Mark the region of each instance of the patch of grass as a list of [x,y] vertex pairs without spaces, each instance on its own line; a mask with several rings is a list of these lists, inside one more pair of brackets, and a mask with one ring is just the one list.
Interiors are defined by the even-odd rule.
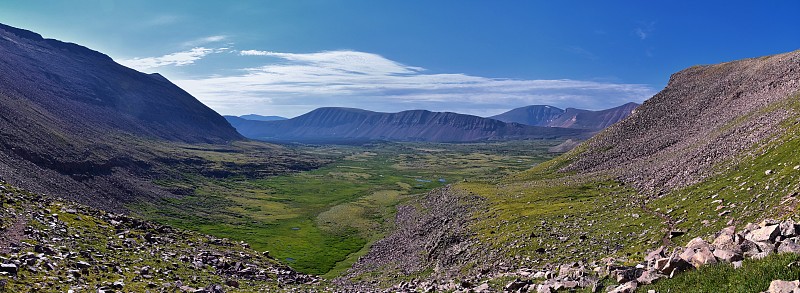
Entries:
[[800,275],[800,266],[797,262],[800,258],[798,254],[774,254],[762,260],[745,260],[741,269],[734,269],[730,264],[723,264],[707,266],[691,271],[680,274],[671,279],[663,279],[652,285],[641,287],[640,291],[645,292],[649,290],[655,290],[662,293],[679,292],[696,292],[700,293],[707,292],[761,292],[767,290],[772,280],[797,280]]
[[537,267],[548,263],[592,260],[600,253],[604,255],[632,259],[641,258],[640,252],[659,244],[666,231],[666,227],[661,218],[645,211],[636,203],[636,192],[613,181],[599,181],[589,180],[582,182],[553,180],[544,182],[528,182],[506,183],[500,186],[484,184],[466,183],[459,184],[455,187],[488,199],[488,209],[474,214],[475,222],[471,229],[479,240],[506,258],[514,259],[519,266]]

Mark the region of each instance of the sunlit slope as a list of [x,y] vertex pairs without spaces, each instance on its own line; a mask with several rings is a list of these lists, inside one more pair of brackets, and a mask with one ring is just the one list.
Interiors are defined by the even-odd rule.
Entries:
[[[693,237],[708,234],[730,224],[741,224],[769,217],[785,217],[796,213],[795,198],[799,189],[800,167],[800,106],[800,51],[783,54],[705,66],[695,66],[675,74],[666,88],[641,106],[628,118],[610,127],[568,153],[525,172],[508,177],[499,183],[466,182],[453,185],[444,192],[435,192],[406,210],[409,215],[397,215],[409,219],[351,271],[351,280],[411,276],[478,279],[527,267],[535,268],[575,261],[597,261],[606,257],[633,260],[642,258],[645,250],[672,243],[681,245]],[[402,256],[387,254],[384,248],[414,246]],[[445,229],[453,221],[470,227],[463,230]],[[670,231],[686,232],[683,236],[670,238]],[[382,270],[392,273],[374,274]]]

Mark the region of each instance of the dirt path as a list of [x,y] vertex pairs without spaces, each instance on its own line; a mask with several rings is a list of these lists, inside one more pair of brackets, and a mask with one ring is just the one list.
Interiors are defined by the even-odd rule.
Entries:
[[667,214],[657,211],[651,209],[646,206],[646,201],[638,199],[637,201],[641,209],[647,213],[654,214],[663,219],[668,226],[667,232],[662,238],[662,242],[664,246],[668,247],[672,245],[671,238],[671,232],[673,231],[676,224],[674,220]]
[[18,243],[25,237],[24,232],[25,228],[30,218],[26,215],[19,215],[14,219],[14,223],[6,230],[0,233],[0,254],[6,254],[11,252],[11,245]]

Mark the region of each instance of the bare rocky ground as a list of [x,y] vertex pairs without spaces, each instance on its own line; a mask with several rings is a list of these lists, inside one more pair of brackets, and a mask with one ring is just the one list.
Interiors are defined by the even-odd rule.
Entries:
[[[335,282],[347,290],[369,291],[396,285],[394,289],[435,288],[438,281],[444,284],[458,276],[446,270],[440,271],[437,279],[429,280],[429,284],[422,284],[415,277],[424,277],[423,273],[432,268],[449,268],[463,263],[464,259],[480,257],[481,252],[476,250],[477,243],[470,239],[468,227],[469,220],[466,216],[481,207],[481,200],[478,196],[456,195],[449,187],[431,191],[423,200],[413,205],[398,207],[396,219],[396,231],[373,245],[369,254],[361,258],[352,268],[349,275],[339,279]],[[354,283],[349,279],[364,279]]]

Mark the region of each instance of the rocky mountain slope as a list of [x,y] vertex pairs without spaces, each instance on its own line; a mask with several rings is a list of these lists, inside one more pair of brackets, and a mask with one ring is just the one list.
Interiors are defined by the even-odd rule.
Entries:
[[[128,202],[144,199],[149,200],[175,196],[150,183],[161,176],[176,176],[186,172],[178,168],[214,170],[221,156],[197,150],[227,149],[231,155],[247,143],[231,144],[244,139],[225,119],[161,76],[144,74],[118,64],[106,55],[75,44],[44,38],[32,32],[0,24],[0,145],[0,178],[15,185],[35,192],[61,196],[97,207],[120,209]],[[263,151],[260,169],[290,170],[296,165],[309,167],[315,163],[282,155],[288,152],[278,147],[266,145],[256,147],[250,144],[250,148],[259,148]]]
[[518,108],[509,111],[489,118],[495,119],[506,122],[513,122],[535,126],[589,129],[594,129],[598,130],[603,129],[629,116],[640,105],[635,103],[628,103],[620,106],[604,110],[595,111],[572,108],[568,108],[564,110],[555,107],[543,105],[537,105]]
[[283,121],[251,121],[235,117],[227,117],[229,122],[241,133],[249,138],[282,141],[315,141],[378,140],[448,142],[463,142],[489,140],[530,139],[586,138],[593,133],[588,130],[528,126],[515,123],[506,123],[496,120],[461,114],[445,112],[433,112],[421,110],[407,111],[396,113],[384,113],[348,108],[320,108],[303,115]]
[[[223,142],[242,138],[222,117],[187,93],[158,74],[146,75],[118,64],[106,55],[75,44],[44,38],[35,33],[0,24],[0,83],[6,122],[14,126],[31,125],[37,121],[48,129],[74,133],[86,132],[88,136],[104,135],[110,131],[133,134],[139,136],[187,142]],[[27,107],[26,115],[13,113]]]
[[666,88],[639,107],[631,118],[611,127],[583,145],[578,152],[569,155],[571,161],[563,167],[563,171],[577,171],[583,173],[613,170],[618,173],[622,180],[634,184],[641,189],[658,194],[697,183],[720,171],[720,167],[745,154],[753,156],[760,153],[752,152],[754,147],[762,146],[786,133],[787,123],[790,128],[796,127],[794,103],[798,101],[798,92],[800,88],[800,52],[796,52],[705,66],[694,66],[672,75]]
[[[800,91],[800,51],[770,56],[689,68],[673,75],[665,89],[643,104],[628,118],[608,128],[565,155],[499,182],[462,182],[428,195],[409,205],[398,207],[397,230],[376,244],[340,282],[344,284],[384,284],[387,279],[408,277],[402,287],[428,288],[445,286],[451,290],[499,290],[541,284],[546,277],[535,272],[557,272],[562,278],[570,274],[570,269],[595,264],[608,268],[642,261],[647,251],[663,246],[676,251],[699,236],[710,244],[718,235],[713,234],[731,225],[735,231],[776,231],[772,223],[753,227],[745,225],[768,218],[785,218],[797,215],[800,190]],[[390,253],[389,247],[406,247],[402,255]],[[598,283],[613,286],[619,281],[605,278]],[[765,245],[750,252],[756,254],[772,250]],[[753,285],[766,291],[769,280]],[[453,222],[467,229],[449,229]]]

